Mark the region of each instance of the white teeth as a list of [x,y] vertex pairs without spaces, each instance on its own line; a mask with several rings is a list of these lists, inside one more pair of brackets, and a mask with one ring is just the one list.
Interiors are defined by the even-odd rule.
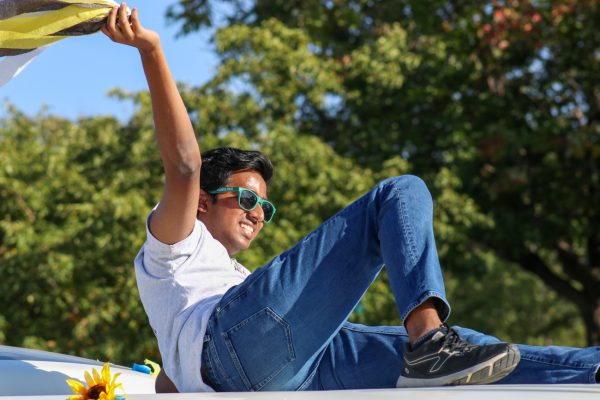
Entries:
[[241,224],[242,229],[247,233],[249,234],[253,234],[254,230],[254,229],[251,225],[245,224]]

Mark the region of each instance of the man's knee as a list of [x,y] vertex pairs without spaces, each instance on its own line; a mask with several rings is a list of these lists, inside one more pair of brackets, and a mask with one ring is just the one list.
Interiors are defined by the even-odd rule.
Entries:
[[431,200],[431,195],[427,186],[423,179],[417,176],[413,175],[402,175],[400,176],[393,177],[383,180],[379,185],[380,187],[384,187],[388,186],[400,191],[411,194],[416,197],[420,197]]

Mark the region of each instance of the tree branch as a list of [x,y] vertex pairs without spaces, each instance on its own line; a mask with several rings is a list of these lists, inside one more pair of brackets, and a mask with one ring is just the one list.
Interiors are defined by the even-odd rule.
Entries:
[[485,244],[483,245],[494,252],[500,258],[508,262],[513,262],[518,264],[525,270],[532,273],[537,276],[548,286],[560,295],[565,297],[577,305],[581,309],[589,308],[582,293],[576,289],[567,281],[556,274],[549,268],[539,255],[532,251],[527,249],[522,249],[523,251],[518,253]]
[[564,268],[566,274],[573,279],[585,285],[590,279],[593,279],[591,272],[586,266],[582,264],[577,256],[569,250],[570,246],[566,243],[561,241],[557,244],[556,249],[558,257]]
[[565,280],[556,275],[537,254],[529,250],[525,250],[523,253],[511,260],[521,265],[524,269],[538,276],[546,284],[558,293],[569,299],[581,308],[587,308],[588,306],[580,291],[576,289]]

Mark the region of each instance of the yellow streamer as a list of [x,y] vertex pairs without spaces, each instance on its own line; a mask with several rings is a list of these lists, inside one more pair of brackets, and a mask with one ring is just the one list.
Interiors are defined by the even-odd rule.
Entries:
[[91,8],[72,5],[62,9],[38,13],[33,13],[23,14],[5,20],[0,22],[0,31],[7,31],[25,33],[41,36],[50,35],[65,29],[94,18],[105,17],[108,13],[109,9],[103,7],[91,9]]
[[0,48],[17,49],[33,49],[50,44],[68,37],[69,36],[49,36],[43,37],[11,32],[4,32],[0,31]]
[[89,20],[106,17],[111,8],[103,8],[93,9],[72,5],[59,10],[49,12],[42,14],[37,14],[26,16],[18,16],[0,22],[0,48],[27,49],[31,49],[56,41],[56,40],[47,41],[47,36]]
[[95,4],[106,5],[106,6],[111,8],[118,5],[119,4],[112,0],[58,0],[63,3],[76,4]]
[[[56,34],[87,22],[99,22],[107,17],[111,9],[119,4],[113,0],[56,0],[56,3],[64,3],[65,7],[55,10],[35,11],[35,7],[26,7],[29,11],[0,21],[0,49],[33,50],[37,48],[36,55],[46,46],[55,42],[74,35],[58,35]],[[0,86],[16,76],[34,57],[28,56],[32,52],[12,56],[0,57]],[[99,25],[93,24],[94,29]]]

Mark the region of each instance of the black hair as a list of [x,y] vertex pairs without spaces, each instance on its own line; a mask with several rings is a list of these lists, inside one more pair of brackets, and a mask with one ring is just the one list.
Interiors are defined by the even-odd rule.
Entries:
[[273,167],[270,160],[265,155],[258,151],[243,150],[230,147],[223,147],[209,150],[202,153],[202,161],[200,183],[201,188],[205,191],[209,192],[225,186],[231,175],[236,172],[244,170],[253,170],[259,173],[268,185],[273,175]]

